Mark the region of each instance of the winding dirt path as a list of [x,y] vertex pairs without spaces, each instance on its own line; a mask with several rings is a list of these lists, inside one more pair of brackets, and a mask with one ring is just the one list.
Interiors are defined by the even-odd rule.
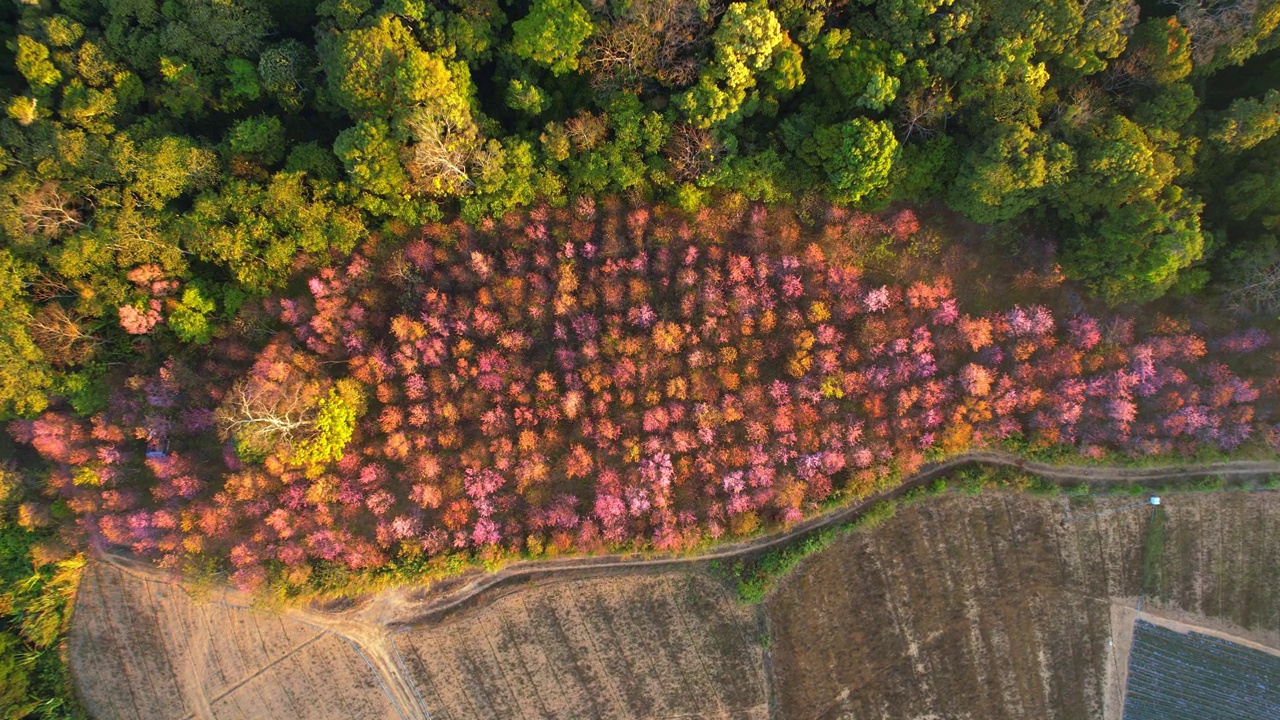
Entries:
[[[1187,466],[1120,467],[1087,465],[1059,465],[1032,461],[1010,453],[995,451],[975,451],[928,465],[896,487],[854,504],[808,519],[782,531],[689,554],[617,554],[534,561],[516,561],[493,573],[476,570],[439,583],[439,590],[408,587],[392,588],[365,599],[350,609],[334,612],[311,607],[285,609],[279,614],[310,624],[347,640],[359,650],[391,700],[398,715],[406,720],[430,720],[429,715],[403,666],[394,643],[394,634],[439,620],[463,608],[478,605],[503,594],[499,590],[531,579],[565,581],[579,575],[642,570],[664,570],[716,560],[733,560],[755,555],[857,517],[878,502],[898,498],[911,490],[967,466],[1011,467],[1058,485],[1081,484],[1106,485],[1155,482],[1184,483],[1208,476],[1232,477],[1280,474],[1280,461],[1226,461]],[[138,559],[110,552],[99,552],[101,560],[152,580],[178,584],[181,579]],[[249,610],[252,598],[241,596],[239,600]],[[228,595],[241,595],[228,589]]]
[[1105,485],[1160,482],[1185,483],[1209,476],[1247,476],[1280,474],[1280,461],[1226,461],[1186,466],[1125,467],[1074,464],[1062,465],[1032,461],[1011,453],[996,451],[975,451],[924,466],[920,471],[892,489],[793,525],[789,529],[738,542],[721,544],[704,551],[687,554],[655,553],[614,554],[549,560],[516,561],[493,573],[475,570],[447,583],[445,591],[425,594],[406,588],[396,588],[379,594],[355,612],[384,623],[394,632],[438,619],[462,607],[491,589],[521,580],[571,574],[577,572],[644,568],[658,570],[717,560],[737,560],[784,545],[828,527],[842,524],[862,514],[878,502],[894,499],[950,473],[969,466],[1011,467],[1058,485],[1090,484]]

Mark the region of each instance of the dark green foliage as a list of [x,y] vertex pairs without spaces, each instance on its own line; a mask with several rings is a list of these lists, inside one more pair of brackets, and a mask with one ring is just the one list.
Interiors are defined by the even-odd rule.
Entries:
[[1156,199],[1142,199],[1106,211],[1090,234],[1087,229],[1069,239],[1064,257],[1064,266],[1068,275],[1082,280],[1101,297],[1111,303],[1152,300],[1164,294],[1178,279],[1179,272],[1202,258],[1206,242],[1198,221],[1202,203],[1184,197],[1180,188],[1171,185]]
[[856,203],[888,184],[891,170],[899,151],[899,146],[887,123],[858,118],[841,124],[816,130],[813,137],[813,152],[818,157],[832,187],[831,194],[834,199],[841,202]]
[[995,126],[981,138],[973,140],[961,164],[961,169],[951,190],[949,200],[951,205],[976,221],[990,223],[1010,220],[1035,207],[1065,182],[1074,163],[1073,154],[1069,146],[1046,133],[1021,124],[1003,124]]
[[183,243],[203,259],[225,266],[242,288],[252,293],[260,293],[282,286],[287,280],[300,252],[323,258],[330,252],[345,254],[353,248],[365,230],[359,213],[333,202],[324,183],[311,180],[302,172],[274,174],[267,183],[238,180],[229,181],[219,192],[206,192],[196,199],[191,210],[174,224],[183,235]]
[[228,134],[227,141],[233,155],[251,159],[265,166],[273,165],[283,158],[285,147],[285,136],[283,123],[277,117],[257,116],[236,123]]
[[1175,16],[1145,19],[1135,29],[1129,42],[1128,55],[1135,67],[1134,72],[1159,84],[1173,83],[1183,79],[1192,72],[1191,36]]
[[1280,91],[1272,89],[1262,98],[1241,98],[1233,102],[1212,134],[1211,139],[1221,144],[1230,151],[1247,150],[1272,137],[1280,130]]
[[262,89],[275,100],[284,111],[292,113],[303,109],[307,92],[312,88],[312,54],[308,48],[296,40],[289,39],[267,48],[262,52],[257,65],[257,73]]
[[738,581],[738,598],[745,603],[754,604],[761,602],[778,581],[791,573],[804,559],[829,547],[839,536],[839,530],[829,528],[809,536],[803,540],[780,549],[770,551],[753,561],[736,564],[731,571]]

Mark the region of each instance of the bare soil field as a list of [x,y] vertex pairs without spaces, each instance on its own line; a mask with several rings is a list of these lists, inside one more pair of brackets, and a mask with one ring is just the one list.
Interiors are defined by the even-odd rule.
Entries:
[[70,665],[85,707],[97,720],[205,718],[314,718],[318,720],[382,719],[398,717],[369,666],[345,639],[316,627],[273,614],[222,603],[216,597],[194,600],[180,586],[133,575],[113,565],[97,562],[87,567],[78,596],[70,642]]
[[438,625],[395,635],[395,642],[434,720],[533,718],[688,718],[767,719],[768,703],[759,627],[754,610],[736,603],[724,587],[699,573],[665,573],[550,583],[511,593],[484,607],[467,611]]
[[763,720],[769,716],[762,629],[757,609],[738,604],[727,587],[700,571],[638,572],[621,576],[568,579],[518,586],[434,622],[393,635],[365,614],[376,616],[395,604],[378,597],[348,613],[326,614],[303,610],[280,614],[244,607],[245,599],[225,590],[197,597],[159,575],[96,561],[86,573],[77,602],[69,661],[87,709],[99,720],[184,718],[353,720],[367,718],[475,719],[488,718],[713,718]]
[[[790,542],[799,534],[848,520],[860,506],[845,507],[781,533],[718,547],[698,556],[604,556],[515,563],[494,574],[474,572],[438,587],[401,587],[339,605],[292,608],[275,613],[248,607],[251,599],[223,587],[191,594],[169,576],[137,560],[108,554],[88,567],[78,596],[70,641],[71,670],[87,707],[98,718],[400,718],[404,720],[458,720],[476,718],[695,718],[770,719],[877,718],[1115,718],[1123,704],[1124,662],[1134,616],[1157,617],[1280,649],[1280,492],[1169,494],[1158,516],[1141,496],[1048,497],[1011,493],[946,496],[908,506],[877,530],[842,536],[831,548],[806,560],[760,607],[743,606],[706,567]],[[1251,478],[1277,470],[1276,464],[1241,461],[1188,468],[1120,468],[1040,465],[997,453],[976,453],[966,460],[1013,466],[1059,483],[1183,482],[1210,474]],[[928,469],[912,481],[917,486],[967,461],[955,459]]]
[[1164,542],[1156,544],[1147,583],[1163,591],[1142,596],[1151,510],[1124,496],[1078,499],[1051,498],[1002,493],[971,497],[950,496],[911,506],[873,532],[850,535],[808,561],[767,600],[776,699],[779,717],[818,720],[824,718],[1103,718],[1109,681],[1115,682],[1124,659],[1111,648],[1113,601],[1143,602],[1145,611],[1195,619],[1195,625],[1221,626],[1266,643],[1280,628],[1280,493],[1176,494],[1165,498]]

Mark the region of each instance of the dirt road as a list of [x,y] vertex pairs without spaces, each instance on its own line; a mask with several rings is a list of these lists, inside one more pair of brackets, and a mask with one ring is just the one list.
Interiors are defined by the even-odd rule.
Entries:
[[567,574],[641,568],[664,569],[687,564],[738,559],[787,544],[824,528],[849,521],[879,502],[900,497],[907,492],[965,467],[976,465],[1014,468],[1058,485],[1094,484],[1105,485],[1158,482],[1187,483],[1209,476],[1234,477],[1280,473],[1280,461],[1228,461],[1189,466],[1120,467],[1085,465],[1059,465],[1030,461],[1014,454],[996,451],[977,451],[928,465],[893,489],[861,501],[806,520],[782,531],[747,540],[719,545],[707,551],[690,554],[616,554],[548,560],[514,562],[494,574],[475,570],[461,578],[444,592],[422,595],[417,589],[399,588],[382,593],[361,611],[367,616],[377,617],[393,629],[410,627],[436,619],[467,604],[487,591],[528,578],[542,578]]

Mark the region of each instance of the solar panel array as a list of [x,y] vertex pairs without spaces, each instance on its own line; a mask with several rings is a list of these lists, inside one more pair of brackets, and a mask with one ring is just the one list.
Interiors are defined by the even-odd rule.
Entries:
[[1280,657],[1213,637],[1195,633],[1183,633],[1144,621],[1137,620],[1130,655],[1123,720],[1255,720],[1280,717]]

